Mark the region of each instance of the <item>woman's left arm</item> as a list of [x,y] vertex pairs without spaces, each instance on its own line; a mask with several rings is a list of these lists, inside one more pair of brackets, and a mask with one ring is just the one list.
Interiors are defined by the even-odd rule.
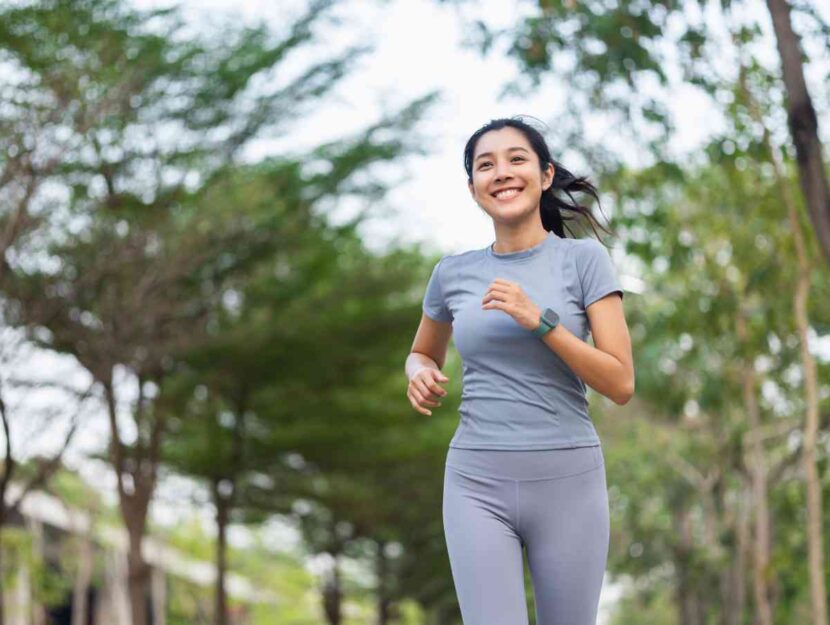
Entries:
[[[561,323],[544,335],[542,339],[587,385],[621,405],[627,403],[634,394],[635,380],[630,336],[625,319],[621,296],[615,291],[587,305],[586,310],[595,347],[590,345],[572,333]],[[542,310],[527,295],[517,282],[496,278],[489,286],[482,301],[482,308],[488,310],[500,310],[512,316],[517,323],[529,330],[538,327]]]
[[543,336],[543,341],[589,386],[621,406],[628,402],[634,394],[635,386],[635,377],[630,336],[624,315],[622,299],[617,293],[612,293],[588,305],[586,310],[595,347],[590,345],[575,335],[560,323],[552,330]]

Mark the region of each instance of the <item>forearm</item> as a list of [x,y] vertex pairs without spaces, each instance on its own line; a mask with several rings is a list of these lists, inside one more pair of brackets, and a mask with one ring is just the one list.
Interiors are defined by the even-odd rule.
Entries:
[[411,379],[414,374],[424,366],[434,368],[440,371],[440,368],[436,362],[427,355],[416,352],[411,352],[408,356],[405,362],[405,371],[407,379]]
[[560,324],[545,334],[542,340],[551,349],[589,386],[618,404],[625,404],[633,393],[633,381],[627,367],[615,357],[583,341],[564,326]]

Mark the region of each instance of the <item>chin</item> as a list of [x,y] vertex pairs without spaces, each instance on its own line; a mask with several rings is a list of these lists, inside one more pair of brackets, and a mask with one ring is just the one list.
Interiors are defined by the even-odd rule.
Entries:
[[520,222],[526,220],[530,214],[536,208],[526,207],[492,207],[487,211],[494,220],[505,222]]

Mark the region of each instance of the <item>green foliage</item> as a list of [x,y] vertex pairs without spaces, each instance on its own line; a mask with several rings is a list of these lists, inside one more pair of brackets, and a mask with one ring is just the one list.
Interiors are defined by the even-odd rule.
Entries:
[[[140,499],[153,491],[160,449],[171,467],[214,483],[217,493],[233,485],[229,508],[242,521],[279,511],[293,491],[277,481],[256,499],[246,493],[286,471],[278,464],[284,452],[315,445],[288,427],[308,395],[319,397],[305,416],[321,433],[346,395],[367,384],[383,384],[404,355],[403,333],[417,308],[409,297],[421,258],[414,250],[397,250],[376,258],[365,250],[357,232],[365,212],[335,227],[321,211],[332,200],[353,196],[380,200],[387,187],[370,174],[372,167],[420,149],[413,129],[436,94],[417,99],[357,132],[299,154],[277,156],[243,165],[240,152],[254,140],[285,128],[318,103],[368,48],[355,48],[310,66],[287,84],[274,89],[283,60],[312,41],[312,26],[334,3],[315,0],[280,39],[263,26],[251,28],[228,24],[216,33],[193,33],[174,9],[144,13],[116,0],[45,0],[4,7],[0,16],[1,55],[26,80],[6,88],[14,105],[3,109],[3,125],[45,140],[57,165],[39,173],[64,194],[27,236],[16,241],[3,289],[10,323],[26,330],[40,347],[73,355],[105,389],[112,389],[118,370],[139,385],[139,399],[119,407],[119,392],[112,396],[113,411],[126,407],[138,436],[128,445],[117,437],[112,449],[125,451],[124,463],[116,469],[132,478],[137,492],[122,512],[133,527],[146,511]],[[202,605],[197,594],[171,618],[197,618]],[[27,116],[30,109],[51,111],[44,117]],[[345,442],[342,431],[328,440]]]
[[[65,542],[61,541],[50,547],[47,557],[43,557],[39,540],[28,528],[18,527],[5,527],[0,534],[0,550],[2,550],[2,577],[0,581],[7,592],[17,588],[22,581],[27,584],[33,601],[38,604],[49,607],[63,604],[72,591],[73,576],[67,573],[71,570],[74,543],[70,541]],[[26,581],[21,580],[21,576],[26,576]]]
[[652,589],[651,587],[643,591],[631,590],[621,598],[615,606],[610,625],[674,625],[679,622],[676,610],[673,604],[674,600],[672,588],[668,584],[662,583],[659,588]]
[[[713,619],[724,606],[718,595],[722,577],[737,560],[736,515],[749,513],[741,502],[749,486],[743,446],[748,425],[742,393],[742,372],[750,365],[760,377],[756,388],[764,427],[798,429],[803,419],[803,380],[791,377],[801,364],[793,307],[796,273],[794,244],[779,183],[766,162],[769,157],[747,117],[747,100],[737,97],[730,113],[734,126],[712,141],[702,164],[690,163],[680,172],[663,164],[637,172],[620,169],[601,183],[616,197],[615,224],[645,289],[630,299],[626,311],[631,329],[637,375],[636,405],[627,419],[603,419],[613,531],[609,570],[634,577],[641,592],[662,588],[666,578],[658,574],[670,561],[674,570],[672,585]],[[771,469],[770,498],[775,526],[771,575],[778,579],[777,617],[786,621],[803,612],[807,597],[803,482],[787,470],[800,462],[798,447],[780,434],[764,442]],[[826,327],[830,309],[822,292],[830,277],[821,263],[814,273],[808,316],[816,329]],[[808,236],[808,255],[819,254],[802,205],[798,205],[800,226]],[[748,337],[743,341],[735,329],[739,314],[747,319]],[[788,162],[786,185],[797,187],[793,164]],[[618,622],[625,622],[634,598],[622,604]],[[641,597],[638,609],[651,610]],[[653,622],[671,622],[656,614]],[[680,528],[690,522],[689,536]]]

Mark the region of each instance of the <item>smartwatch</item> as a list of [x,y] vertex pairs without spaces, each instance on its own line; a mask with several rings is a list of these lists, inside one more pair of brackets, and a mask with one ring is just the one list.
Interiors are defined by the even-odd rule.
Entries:
[[552,308],[546,308],[540,317],[540,325],[532,331],[538,337],[543,337],[548,332],[556,327],[559,323],[560,319],[558,314]]

